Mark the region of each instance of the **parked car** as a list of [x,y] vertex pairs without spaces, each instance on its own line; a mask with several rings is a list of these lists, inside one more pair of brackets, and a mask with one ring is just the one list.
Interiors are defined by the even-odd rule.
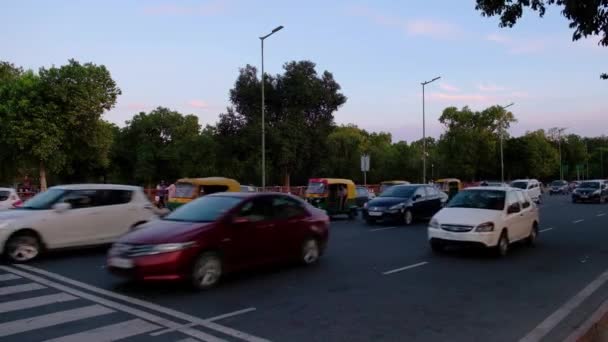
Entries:
[[240,192],[257,192],[257,190],[254,186],[240,185]]
[[75,185],[57,186],[35,196],[16,209],[0,213],[0,254],[4,254],[12,262],[25,262],[36,258],[43,249],[73,248],[78,247],[111,243],[134,227],[156,218],[154,208],[141,188],[132,186],[100,184]]
[[403,222],[407,225],[411,224],[415,219],[424,218],[429,218],[441,209],[442,203],[445,199],[438,189],[431,185],[417,184],[413,185],[394,185],[383,192],[377,197],[366,204],[363,210],[363,216],[368,224],[372,224],[379,220],[390,220]]
[[0,188],[0,211],[11,209],[20,206],[22,202],[14,188]]
[[522,179],[516,180],[511,182],[509,186],[520,189],[525,191],[532,200],[536,203],[542,203],[542,193],[541,186],[538,180],[534,179]]
[[583,202],[593,202],[604,203],[608,198],[608,183],[603,180],[591,180],[582,182],[572,193],[572,203]]
[[554,180],[550,185],[549,189],[549,193],[550,195],[559,194],[566,194],[570,191],[568,182],[564,180]]
[[495,248],[500,257],[506,255],[510,244],[518,241],[525,240],[533,246],[538,236],[539,218],[538,209],[526,192],[518,189],[501,187],[472,187],[459,192],[448,204],[431,219],[428,228],[428,237],[432,250],[438,252],[443,251],[446,246],[451,245],[480,246],[488,248]]
[[329,230],[329,218],[324,212],[291,195],[272,193],[216,193],[195,200],[180,207],[163,219],[148,223],[124,236],[112,246],[108,254],[107,267],[110,272],[138,280],[190,280],[197,289],[207,289],[217,284],[224,274],[275,262],[298,260],[305,264],[314,264],[323,253],[327,245]]
[[366,203],[375,197],[365,186],[357,186],[356,189],[356,197],[355,199],[357,207],[362,208],[365,204]]
[[509,184],[498,181],[484,181],[480,182],[479,186],[483,186],[500,187],[509,187]]

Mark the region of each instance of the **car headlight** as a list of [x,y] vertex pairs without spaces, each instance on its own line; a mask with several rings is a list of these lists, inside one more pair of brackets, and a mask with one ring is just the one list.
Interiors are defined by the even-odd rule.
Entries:
[[389,206],[389,210],[399,210],[403,208],[404,206],[404,204],[403,203],[399,203],[399,204],[391,206],[390,208]]
[[365,202],[363,206],[363,208],[367,209],[368,207],[368,202]]
[[429,223],[429,228],[439,229],[440,227],[440,225],[437,219],[433,218]]
[[593,192],[593,195],[599,195],[600,194],[600,190],[597,190]]
[[189,248],[194,246],[196,242],[190,241],[192,242],[178,243],[173,243],[154,245],[152,249],[151,249],[155,254],[162,253],[172,252]]
[[494,223],[492,222],[486,222],[477,226],[475,230],[477,232],[489,232],[494,231]]

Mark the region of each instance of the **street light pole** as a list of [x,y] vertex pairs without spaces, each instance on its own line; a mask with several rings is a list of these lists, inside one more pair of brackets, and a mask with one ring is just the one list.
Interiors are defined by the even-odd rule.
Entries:
[[[501,181],[504,185],[505,180],[504,175],[504,156],[503,145],[505,124],[504,120],[500,120],[500,148],[501,168]],[[514,103],[511,103],[505,106],[498,106],[502,109],[505,110],[505,109],[514,105]]]
[[274,29],[268,34],[264,36],[260,37],[261,45],[261,98],[262,102],[261,107],[262,133],[261,132],[262,138],[262,191],[264,191],[266,184],[266,177],[265,148],[265,98],[264,85],[265,81],[264,72],[264,40],[269,37],[283,28],[283,26],[279,26]]
[[425,86],[441,78],[440,76],[429,81],[423,82],[421,83],[422,87],[422,97],[423,131],[423,182],[421,183],[426,184],[426,137],[425,116]]

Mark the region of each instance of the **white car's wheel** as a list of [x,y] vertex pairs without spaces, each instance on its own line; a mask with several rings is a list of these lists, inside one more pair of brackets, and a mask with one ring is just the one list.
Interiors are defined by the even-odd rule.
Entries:
[[509,246],[509,241],[508,236],[506,231],[503,231],[498,241],[496,248],[496,253],[499,257],[503,257],[507,255],[508,254]]
[[526,242],[531,247],[537,246],[536,245],[536,244],[538,237],[538,226],[535,222],[532,226],[531,230]]
[[41,244],[38,238],[31,234],[19,234],[12,237],[7,241],[6,246],[6,255],[11,262],[22,263],[30,261],[36,258],[40,254]]
[[406,210],[403,214],[403,220],[406,226],[407,225],[411,225],[413,222],[413,215],[411,211],[412,210]]

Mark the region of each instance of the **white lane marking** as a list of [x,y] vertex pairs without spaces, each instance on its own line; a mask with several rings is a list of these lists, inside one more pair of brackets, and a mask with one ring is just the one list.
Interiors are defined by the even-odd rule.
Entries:
[[595,216],[600,217],[604,216],[607,214],[605,213],[599,213]]
[[254,311],[257,309],[255,308],[252,307],[240,310],[216,316],[208,318],[205,320],[211,322],[220,320],[238,315],[239,315]]
[[581,338],[591,330],[597,322],[598,324],[602,318],[608,313],[608,300],[605,300],[600,306],[592,315],[575,330],[565,339],[564,338],[563,342],[577,342],[582,340]]
[[151,333],[150,336],[157,336],[172,332],[177,331],[196,326],[196,324],[194,323],[189,323],[176,328],[171,328],[165,329]]
[[548,227],[550,228],[546,228],[539,231],[540,232],[542,233],[543,232],[549,231],[555,229],[552,227]]
[[0,281],[4,281],[20,279],[21,278],[13,274],[3,274],[1,275],[0,276]]
[[0,337],[3,337],[34,330],[53,326],[88,318],[114,313],[116,311],[103,306],[95,304],[95,305],[88,306],[70,310],[61,311],[43,315],[21,319],[14,321],[2,323],[0,325]]
[[56,293],[58,294],[53,294],[30,298],[0,303],[0,313],[4,313],[37,307],[52,304],[58,303],[65,302],[78,299],[77,297],[64,293]]
[[196,340],[191,338],[187,338],[185,339],[183,339],[175,342],[199,342]]
[[386,227],[382,228],[378,228],[369,230],[369,232],[374,232],[388,230],[396,229],[399,227]]
[[140,334],[146,333],[160,328],[160,326],[152,324],[140,319],[135,319],[119,323],[105,326],[61,337],[45,341],[48,342],[80,342],[84,341],[89,342],[109,342],[123,339]]
[[0,295],[5,295],[12,294],[29,291],[37,290],[46,288],[46,287],[39,284],[33,283],[29,283],[25,284],[12,286],[9,286],[0,288]]
[[429,263],[425,261],[419,263],[403,267],[383,272],[383,275],[388,275],[399,272],[422,266],[427,264]]
[[585,300],[589,297],[608,280],[608,271],[606,271],[597,278],[559,308],[525,336],[519,342],[527,342],[540,341],[553,329]]
[[[271,342],[268,340],[254,336],[216,323],[190,315],[152,303],[122,295],[67,278],[57,274],[39,269],[26,265],[16,265],[17,267],[49,277],[99,294],[126,302],[133,305],[136,305],[168,315],[183,320],[195,323],[202,326],[215,331],[250,342]],[[197,338],[197,336],[188,334],[191,336]],[[139,318],[147,319],[144,316]],[[195,333],[200,331],[193,330]],[[185,331],[180,332],[185,333]],[[98,297],[96,298],[103,299]]]
[[577,224],[584,221],[584,219],[578,219],[580,220],[576,220],[571,223],[576,224]]
[[[59,284],[38,276],[31,274],[6,266],[0,266],[0,268],[8,272],[12,272],[23,277],[54,288],[58,290],[72,294],[72,295],[98,303],[119,311],[125,312],[145,320],[170,328],[180,328],[182,325],[176,322],[168,320],[159,316],[147,313],[147,312],[125,305],[115,302],[87,293]],[[204,332],[192,329],[179,330],[185,334],[207,342],[226,342],[226,340],[218,338]]]

